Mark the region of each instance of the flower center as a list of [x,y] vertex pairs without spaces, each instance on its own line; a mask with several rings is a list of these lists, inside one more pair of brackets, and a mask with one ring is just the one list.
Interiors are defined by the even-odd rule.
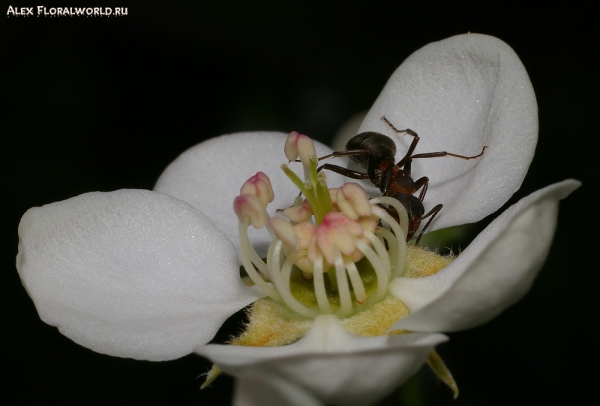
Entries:
[[[369,200],[363,189],[357,183],[347,183],[339,188],[328,188],[324,171],[317,171],[318,161],[312,139],[293,131],[288,137],[284,151],[290,162],[300,158],[304,169],[304,181],[286,165],[282,165],[283,171],[298,188],[305,198],[297,197],[293,206],[282,210],[283,216],[269,217],[265,209],[274,197],[271,183],[266,174],[259,172],[244,184],[234,202],[234,210],[239,217],[240,251],[243,265],[250,278],[265,294],[303,316],[313,318],[320,314],[334,314],[341,318],[348,317],[381,301],[387,296],[389,280],[403,275],[406,267],[408,221],[401,221],[402,227],[381,205],[392,206],[399,214],[399,218],[408,220],[405,208],[398,200],[386,196]],[[273,238],[265,262],[251,245],[247,230],[251,223],[256,229],[266,227]]]

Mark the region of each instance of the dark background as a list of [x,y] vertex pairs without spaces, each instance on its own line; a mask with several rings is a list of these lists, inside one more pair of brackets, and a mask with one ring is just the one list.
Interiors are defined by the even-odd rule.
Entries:
[[[97,354],[75,344],[41,321],[21,284],[14,265],[17,248],[17,225],[26,209],[92,191],[125,188],[152,188],[161,171],[181,152],[204,139],[226,133],[255,130],[300,131],[327,142],[350,115],[369,108],[391,74],[409,54],[428,43],[468,31],[495,35],[513,47],[529,72],[539,103],[540,133],[536,156],[522,188],[509,203],[549,184],[572,176],[583,181],[583,187],[562,203],[557,233],[548,261],[527,297],[489,324],[464,332],[450,334],[451,341],[438,348],[461,387],[458,401],[426,370],[420,376],[426,403],[461,405],[498,405],[534,402],[581,404],[597,383],[599,333],[591,328],[598,323],[598,268],[591,260],[598,238],[592,233],[598,229],[597,161],[599,96],[598,28],[591,11],[571,2],[560,8],[529,9],[524,2],[481,5],[481,1],[362,2],[334,1],[253,1],[119,2],[99,0],[76,5],[128,7],[129,16],[118,18],[0,17],[1,111],[0,171],[2,175],[0,283],[1,396],[15,395],[19,402],[174,404],[229,404],[233,380],[221,376],[212,389],[199,392],[197,376],[206,371],[210,363],[194,354],[174,362],[154,363],[114,358]],[[72,6],[69,1],[51,4],[44,2],[12,2],[11,6]]]

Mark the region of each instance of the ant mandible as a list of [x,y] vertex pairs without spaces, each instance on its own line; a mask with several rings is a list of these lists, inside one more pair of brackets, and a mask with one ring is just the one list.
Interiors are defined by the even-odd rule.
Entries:
[[[432,158],[448,156],[469,160],[477,158],[483,155],[487,146],[483,147],[480,154],[472,156],[464,156],[444,151],[418,154],[412,155],[420,138],[412,129],[398,130],[384,115],[381,119],[386,122],[394,132],[407,134],[413,137],[410,147],[402,159],[395,164],[396,145],[391,138],[383,134],[375,132],[363,132],[350,139],[346,145],[346,150],[331,153],[318,159],[321,160],[333,157],[349,156],[351,160],[366,169],[366,173],[349,169],[336,165],[326,163],[318,168],[332,171],[353,179],[368,179],[379,188],[383,195],[393,197],[402,203],[408,214],[409,223],[407,241],[411,239],[418,229],[423,220],[429,218],[416,239],[417,245],[428,226],[442,208],[443,204],[438,204],[425,214],[423,202],[428,188],[429,178],[423,177],[414,181],[411,176],[411,164],[413,159],[422,158]],[[387,209],[398,220],[397,212],[391,207]],[[418,198],[412,195],[420,190]]]

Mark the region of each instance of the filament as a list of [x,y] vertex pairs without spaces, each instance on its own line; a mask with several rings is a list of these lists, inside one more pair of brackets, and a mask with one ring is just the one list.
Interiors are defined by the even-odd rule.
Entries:
[[366,294],[363,282],[356,266],[354,262],[349,260],[345,260],[345,265],[356,299],[359,304],[365,304],[366,300]]
[[[393,240],[397,241],[398,251],[399,253],[395,269],[396,269],[395,276],[399,276],[404,273],[404,269],[406,260],[406,255],[407,249],[406,242],[406,238],[399,238],[398,236],[402,235],[406,236],[407,235],[398,223],[383,209],[377,206],[373,206],[373,213],[375,214],[388,224],[393,230],[396,237],[387,239],[389,242]],[[402,205],[400,205],[405,213],[407,212]]]
[[318,305],[321,313],[328,314],[333,313],[331,306],[327,298],[324,282],[323,269],[323,256],[319,253],[316,258],[313,268],[313,284]]
[[352,303],[350,291],[348,281],[346,274],[346,270],[342,256],[339,250],[335,246],[334,258],[339,297],[340,299],[340,308],[338,311],[338,315],[344,317],[349,316],[352,312]]
[[377,289],[372,299],[373,302],[377,302],[382,300],[385,296],[387,292],[389,279],[388,276],[388,272],[383,266],[380,260],[375,251],[360,239],[356,238],[355,243],[356,247],[363,252],[363,254],[367,257],[376,273],[377,279]]
[[[401,202],[396,199],[389,196],[381,196],[370,200],[371,203],[377,204],[379,203],[386,204],[393,207],[397,211],[399,218],[399,225],[403,232],[404,238],[406,240],[408,233],[409,224],[408,215],[406,209]],[[392,218],[388,213],[384,211],[387,216],[383,216],[376,213],[378,217],[383,219],[394,229],[393,223],[396,223],[396,221],[391,222],[383,217]],[[373,206],[374,212],[376,208],[380,209],[379,207]],[[397,232],[394,230],[395,234]]]
[[282,245],[282,240],[277,239],[271,244],[275,246],[272,252],[273,266],[271,269],[273,280],[285,304],[291,309],[304,316],[314,318],[318,313],[315,309],[311,309],[303,305],[292,295],[290,287],[291,271],[293,264],[296,259],[295,254],[289,255],[280,269],[280,257]]
[[282,298],[279,292],[264,280],[258,273],[251,260],[253,248],[249,240],[247,233],[247,229],[249,225],[249,219],[245,219],[243,223],[239,222],[240,246],[240,253],[243,265],[246,271],[254,283],[266,294],[278,302],[282,302]]

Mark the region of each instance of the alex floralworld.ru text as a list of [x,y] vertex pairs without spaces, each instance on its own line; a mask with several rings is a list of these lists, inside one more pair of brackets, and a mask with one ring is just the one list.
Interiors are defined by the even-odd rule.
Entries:
[[35,9],[36,14],[34,14],[34,7],[17,7],[9,6],[7,12],[7,16],[49,16],[124,16],[128,15],[128,11],[127,7],[52,7],[48,8],[44,6],[37,6]]

